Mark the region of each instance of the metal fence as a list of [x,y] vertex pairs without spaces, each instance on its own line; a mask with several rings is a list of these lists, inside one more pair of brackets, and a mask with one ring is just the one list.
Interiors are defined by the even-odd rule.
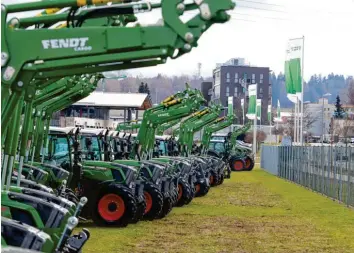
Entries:
[[354,147],[350,146],[273,146],[263,145],[261,149],[261,167],[267,171],[273,174],[314,190],[327,196],[338,200],[350,206],[354,206]]

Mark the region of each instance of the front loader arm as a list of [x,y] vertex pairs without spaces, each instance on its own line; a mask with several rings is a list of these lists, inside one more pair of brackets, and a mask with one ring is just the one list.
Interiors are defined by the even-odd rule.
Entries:
[[155,139],[155,135],[157,127],[161,124],[185,117],[197,110],[204,101],[205,101],[200,91],[191,89],[187,86],[186,90],[169,97],[163,101],[157,106],[149,109],[145,111],[141,125],[131,156],[133,159],[136,156],[141,159],[146,158],[151,151]]
[[204,130],[202,138],[202,153],[206,153],[209,146],[212,134],[225,128],[231,126],[233,122],[236,117],[233,115],[229,115],[227,116],[221,117],[216,120],[210,124],[205,127]]

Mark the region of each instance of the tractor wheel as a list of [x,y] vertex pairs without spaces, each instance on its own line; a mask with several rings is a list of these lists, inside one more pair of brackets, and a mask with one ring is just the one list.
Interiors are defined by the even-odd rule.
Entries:
[[245,169],[243,170],[248,171],[252,171],[254,167],[255,164],[253,159],[251,157],[247,156],[245,159]]
[[112,184],[102,189],[100,194],[96,201],[96,205],[94,207],[92,218],[95,224],[102,226],[118,226],[125,227],[134,219],[137,209],[136,201],[134,196],[129,188],[123,185]]
[[149,182],[147,182],[144,187],[144,193],[146,201],[146,208],[144,214],[144,219],[148,220],[152,220],[158,218],[159,214],[160,214],[163,207],[163,195],[159,189],[153,184]]
[[166,216],[170,213],[173,207],[173,200],[171,196],[170,197],[164,198],[162,211],[161,212],[159,216],[157,217],[160,219],[164,218]]
[[231,158],[230,162],[230,166],[232,171],[236,171],[238,172],[244,170],[245,164],[243,160],[239,158],[234,157],[232,158]]
[[219,179],[218,184],[219,185],[223,184],[225,176],[224,178],[224,172],[222,171],[223,172],[219,175]]
[[171,192],[173,201],[173,206],[176,206],[178,201],[178,187],[175,187],[173,191]]
[[134,218],[131,223],[135,224],[136,223],[143,219],[144,214],[146,209],[146,202],[145,195],[142,195],[143,199],[142,201],[138,202],[137,203],[137,209],[136,214]]
[[211,172],[209,178],[210,186],[213,187],[218,185],[219,177],[219,176],[216,172],[212,171]]
[[185,205],[188,205],[193,199],[195,195],[195,190],[196,192],[195,188],[195,186],[194,188],[191,184],[190,187],[190,194],[188,198],[189,199],[186,199]]
[[196,190],[195,197],[200,197],[204,196],[209,192],[210,186],[209,184],[205,183],[200,183],[196,184]]
[[176,206],[181,207],[186,204],[186,203],[190,197],[191,193],[191,187],[183,178],[178,184],[178,198]]

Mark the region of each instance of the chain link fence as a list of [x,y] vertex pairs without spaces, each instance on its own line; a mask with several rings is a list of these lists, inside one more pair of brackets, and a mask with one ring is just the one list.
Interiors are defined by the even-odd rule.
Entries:
[[284,178],[323,194],[331,198],[336,199],[350,206],[354,206],[354,147],[350,146],[273,146],[263,145],[261,151],[261,167],[271,173],[280,177]]

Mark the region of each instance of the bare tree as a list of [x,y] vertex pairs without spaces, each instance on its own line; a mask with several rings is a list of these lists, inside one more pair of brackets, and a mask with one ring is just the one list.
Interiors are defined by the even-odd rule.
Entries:
[[335,120],[334,127],[334,133],[340,136],[345,138],[345,139],[352,135],[353,135],[354,123],[354,121],[347,117],[348,118]]
[[[304,132],[308,133],[311,128],[315,122],[316,122],[319,120],[319,116],[316,114],[315,114],[309,110],[309,106],[306,104],[304,104],[304,108],[303,125],[303,132]],[[291,136],[292,140],[294,137],[294,119],[295,113],[293,108],[291,115],[288,119],[286,124],[285,127],[287,131],[289,136]]]

